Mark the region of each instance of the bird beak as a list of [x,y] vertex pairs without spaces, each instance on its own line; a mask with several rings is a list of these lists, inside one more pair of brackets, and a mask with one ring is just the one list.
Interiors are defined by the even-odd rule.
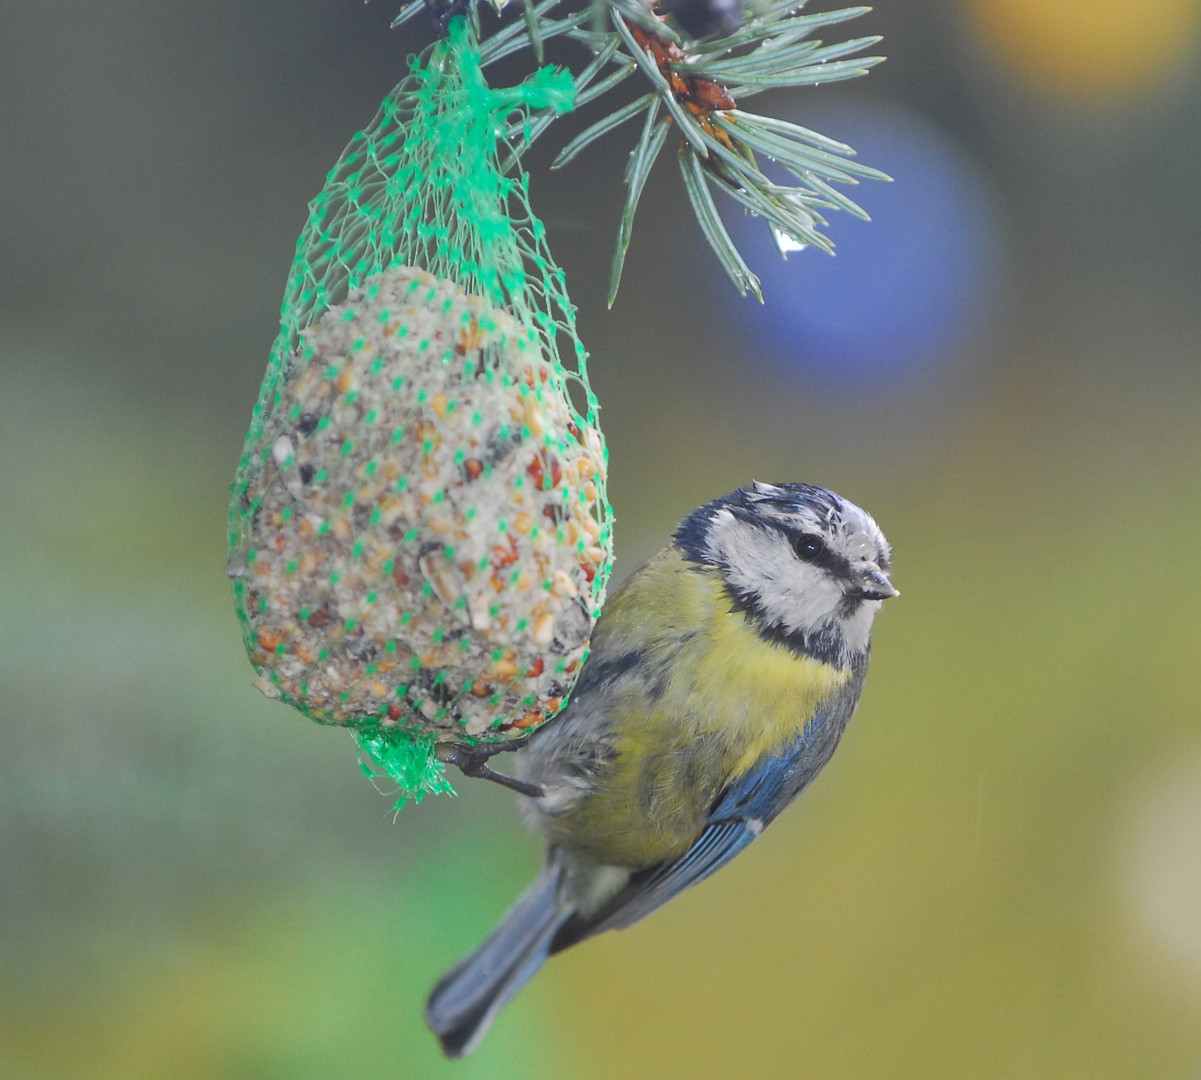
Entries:
[[868,563],[856,572],[853,594],[862,599],[882,600],[899,596],[899,592],[891,583],[886,573],[873,563]]

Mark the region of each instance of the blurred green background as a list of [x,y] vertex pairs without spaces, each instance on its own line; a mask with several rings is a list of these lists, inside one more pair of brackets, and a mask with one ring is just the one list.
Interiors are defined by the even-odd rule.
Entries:
[[646,922],[557,957],[503,1016],[473,1060],[445,1064],[419,1020],[425,992],[444,967],[474,945],[536,869],[539,853],[504,792],[479,783],[399,813],[360,776],[350,736],[319,727],[254,692],[223,573],[226,493],[276,326],[280,295],[305,206],[350,135],[368,120],[419,39],[387,31],[391,6],[336,0],[55,5],[16,0],[0,14],[0,730],[0,1076],[32,1080],[383,1077],[1195,1077],[1201,1075],[1201,580],[1196,549],[1201,530],[1201,96],[1198,0],[885,4],[848,31],[883,33],[889,62],[864,81],[803,92],[771,108],[852,143],[897,181],[856,192],[876,221],[833,220],[840,256],[753,254],[768,294],[763,309],[729,289],[695,229],[673,165],[652,176],[615,309],[602,306],[630,132],[612,136],[560,175],[535,166],[534,194],[578,305],[611,450],[619,577],[657,547],[686,510],[753,477],[826,483],[873,511],[893,542],[900,598],[878,621],[869,687],[841,751],[816,786],[732,867]]

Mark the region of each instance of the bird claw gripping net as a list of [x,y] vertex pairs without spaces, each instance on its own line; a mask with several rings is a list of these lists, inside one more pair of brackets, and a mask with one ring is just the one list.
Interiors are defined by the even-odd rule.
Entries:
[[436,755],[437,742],[494,743],[520,738],[561,710],[583,663],[611,565],[611,512],[605,496],[606,453],[562,271],[552,261],[518,158],[528,139],[520,123],[534,110],[568,111],[575,95],[569,75],[544,67],[516,87],[494,90],[485,83],[472,33],[462,18],[417,60],[368,128],[354,137],[310,206],[284,297],[281,321],[231,492],[229,573],[257,687],[320,722],[354,728],[362,752],[409,796],[449,789]]

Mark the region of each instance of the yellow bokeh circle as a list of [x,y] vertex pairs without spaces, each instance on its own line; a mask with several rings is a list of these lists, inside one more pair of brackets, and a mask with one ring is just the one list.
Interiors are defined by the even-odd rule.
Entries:
[[1037,0],[968,0],[968,14],[983,46],[1038,90],[1078,99],[1116,99],[1141,93],[1173,74],[1195,54],[1201,27],[1201,0]]

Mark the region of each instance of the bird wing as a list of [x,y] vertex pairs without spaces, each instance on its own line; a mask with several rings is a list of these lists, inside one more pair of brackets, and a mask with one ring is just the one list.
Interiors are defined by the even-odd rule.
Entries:
[[562,926],[553,940],[550,951],[554,953],[592,935],[608,930],[629,927],[680,893],[709,876],[745,848],[816,773],[829,753],[820,754],[820,765],[814,755],[813,727],[782,753],[761,758],[754,767],[727,788],[710,815],[709,825],[681,857],[634,872],[624,887],[593,916],[575,916]]
[[751,842],[758,834],[742,822],[729,821],[708,826],[688,851],[678,859],[633,873],[627,883],[614,897],[592,916],[575,915],[563,925],[552,940],[549,951],[553,954],[586,938],[610,929],[624,928],[634,924],[678,894],[711,874]]

